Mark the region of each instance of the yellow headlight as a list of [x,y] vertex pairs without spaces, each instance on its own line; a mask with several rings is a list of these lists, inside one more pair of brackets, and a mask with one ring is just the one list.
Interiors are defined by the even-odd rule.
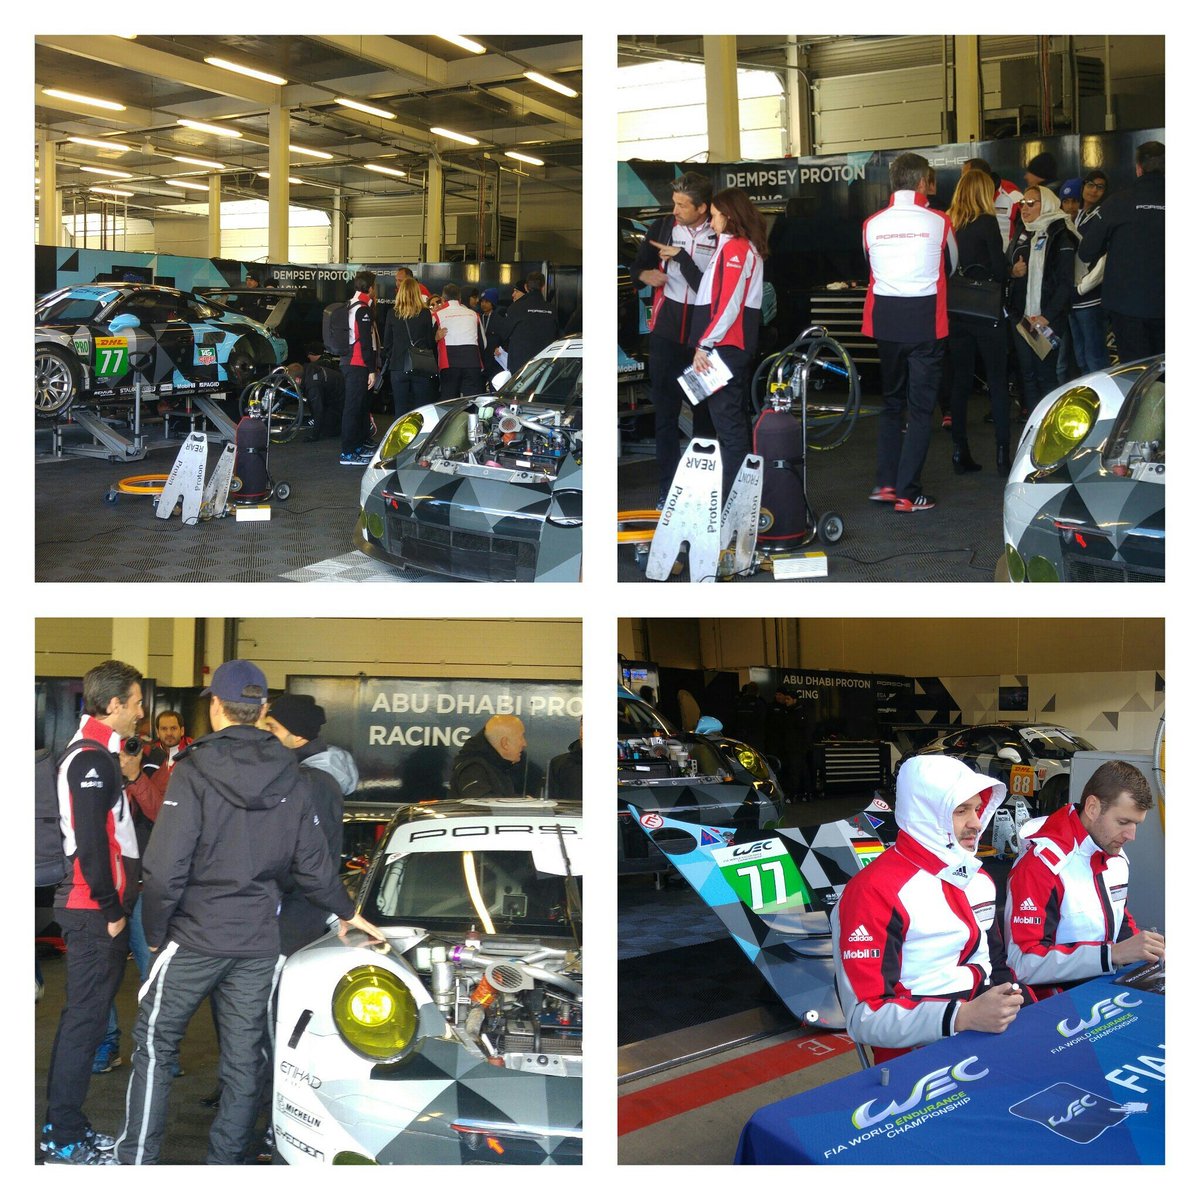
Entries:
[[410,413],[391,428],[386,436],[380,451],[381,460],[392,458],[410,444],[420,432],[423,426],[423,419],[421,415],[416,413]]
[[399,977],[390,971],[366,964],[352,970],[342,977],[334,991],[332,1007],[335,1024],[344,1040],[357,1052],[368,1058],[382,1062],[396,1061],[407,1051],[415,1035],[417,1026],[417,1004],[412,994]]
[[738,759],[741,765],[757,779],[764,780],[769,777],[767,765],[760,755],[750,747],[743,747],[738,753]]
[[1091,387],[1072,387],[1056,399],[1043,418],[1034,439],[1031,455],[1034,466],[1043,469],[1056,466],[1081,443],[1093,427],[1100,408],[1100,397]]

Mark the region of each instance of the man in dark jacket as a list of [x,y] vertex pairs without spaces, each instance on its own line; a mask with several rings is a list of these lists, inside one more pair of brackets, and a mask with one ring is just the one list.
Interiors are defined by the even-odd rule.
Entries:
[[[311,800],[332,859],[340,866],[342,849],[344,804],[342,786],[331,772],[322,768],[313,760],[318,756],[324,756],[330,747],[319,737],[325,718],[325,710],[308,694],[285,694],[272,701],[265,725],[294,754],[303,776],[311,785]],[[285,883],[279,915],[281,951],[286,957],[325,934],[329,912],[312,901],[290,879]]]
[[282,963],[277,915],[283,881],[289,877],[319,905],[337,914],[344,934],[352,924],[382,942],[384,934],[358,915],[341,885],[311,801],[311,785],[302,775],[293,754],[267,730],[254,727],[267,700],[267,680],[256,664],[235,659],[218,667],[208,689],[211,732],[188,748],[173,774],[144,865],[144,927],[152,951],[158,952],[138,1010],[125,1125],[114,1151],[119,1162],[138,1165],[158,1161],[174,1064],[189,1019],[210,993],[219,1030],[221,1097],[209,1138],[207,1163],[240,1163],[251,1142],[263,1072],[269,998]]
[[350,302],[349,315],[349,353],[341,358],[341,372],[345,382],[340,465],[365,466],[371,457],[366,450],[369,426],[369,397],[380,367],[380,338],[374,320],[372,307],[375,297],[375,274],[367,269],[356,273],[354,284],[355,292]]
[[84,716],[72,743],[85,739],[109,748],[83,746],[65,756],[57,777],[64,851],[71,867],[55,895],[55,915],[66,945],[66,997],[50,1057],[45,1120],[40,1144],[45,1164],[86,1165],[110,1162],[114,1138],[95,1132],[83,1112],[97,1049],[105,1035],[110,1008],[121,982],[129,949],[128,916],[135,900],[138,850],[131,807],[125,796],[125,780],[141,771],[140,752],[131,757],[121,750],[124,739],[133,735],[142,716],[141,674],[130,665],[111,659],[90,670],[83,679]]
[[554,310],[544,297],[545,277],[541,272],[532,272],[526,277],[524,294],[512,303],[502,319],[497,334],[498,341],[508,353],[507,368],[514,377],[527,362],[554,340],[558,333],[557,320]]
[[550,799],[583,800],[583,762],[582,758],[583,724],[580,719],[578,740],[571,743],[566,753],[555,756],[549,764],[547,792]]
[[537,796],[541,791],[541,773],[527,760],[524,724],[512,714],[500,714],[489,719],[484,728],[466,741],[455,758],[451,774],[451,795],[456,798],[469,799],[504,797]]
[[1163,352],[1165,343],[1165,145],[1152,140],[1136,147],[1136,179],[1132,189],[1112,196],[1101,205],[1086,226],[1078,257],[1086,263],[1095,263],[1107,253],[1102,286],[1102,305],[1110,320],[1120,362],[1128,362]]

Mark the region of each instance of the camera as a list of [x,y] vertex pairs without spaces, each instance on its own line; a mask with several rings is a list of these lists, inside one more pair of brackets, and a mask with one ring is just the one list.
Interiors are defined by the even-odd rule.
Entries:
[[143,747],[140,737],[135,736],[130,736],[125,739],[121,748],[125,754],[131,756],[138,754],[142,751]]

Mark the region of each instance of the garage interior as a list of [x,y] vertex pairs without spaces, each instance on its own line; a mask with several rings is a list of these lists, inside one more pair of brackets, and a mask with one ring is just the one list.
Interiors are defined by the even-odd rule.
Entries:
[[[876,343],[859,332],[867,267],[861,255],[861,222],[889,202],[885,170],[872,174],[872,155],[889,158],[908,148],[928,157],[937,178],[933,207],[947,209],[964,160],[983,155],[999,175],[1023,187],[1023,167],[1042,150],[1057,154],[1062,180],[1100,165],[1109,173],[1111,191],[1130,186],[1134,177],[1132,154],[1113,140],[1138,129],[1159,138],[1165,121],[1165,39],[1155,35],[1104,36],[630,35],[619,37],[618,140],[621,219],[646,225],[671,207],[669,181],[687,168],[713,176],[714,189],[737,185],[747,190],[767,219],[770,254],[765,261],[765,281],[773,287],[780,317],[763,332],[758,357],[782,349],[811,325],[825,326],[856,363],[862,394],[855,421],[835,427],[840,443],[821,434],[821,404],[845,405],[842,384],[815,371],[811,411],[817,415],[807,457],[807,503],[818,530],[829,513],[841,518],[845,534],[835,543],[813,536],[810,551],[825,556],[824,571],[804,574],[806,582],[989,581],[1006,579],[1002,517],[1006,471],[999,473],[991,412],[981,372],[973,382],[967,413],[967,442],[982,471],[961,475],[953,467],[948,400],[938,408],[920,485],[941,509],[912,521],[866,499],[875,481],[877,420],[882,407]],[[625,275],[618,319],[624,354],[620,375],[618,509],[632,514],[653,511],[661,491],[655,456],[644,321],[636,325],[637,302]],[[646,578],[645,542],[625,541],[619,551],[618,578],[632,583]],[[1023,426],[1019,379],[1010,365],[1011,444],[1015,449]],[[639,234],[623,224],[628,266]],[[773,573],[760,569],[736,581],[773,583]],[[685,440],[693,435],[686,403],[679,424]],[[811,168],[811,183],[795,183],[796,167]]]
[[[378,270],[382,300],[393,297],[392,271],[404,263],[431,282],[510,286],[534,268],[561,277],[564,297],[576,293],[582,254],[582,42],[572,37],[512,35],[484,38],[393,35],[217,36],[40,36],[35,39],[36,238],[40,254],[102,251],[112,260],[153,258],[155,275],[174,277],[179,258],[221,262],[243,274],[256,263],[303,265],[321,282],[321,267],[338,268],[336,291],[321,300],[344,299],[358,265]],[[434,578],[430,573],[374,562],[351,549],[359,473],[338,468],[336,441],[274,447],[271,475],[291,485],[292,501],[273,505],[269,523],[206,522],[191,528],[153,519],[153,502],[133,494],[105,503],[122,477],[167,471],[188,429],[213,430],[211,441],[230,434],[177,401],[171,414],[144,402],[139,427],[119,404],[100,407],[98,417],[117,440],[96,440],[91,423],[39,419],[35,440],[37,578],[49,581],[114,579],[387,581]],[[120,541],[144,551],[125,562],[96,561],[95,540]],[[378,436],[392,423],[387,386],[375,401]],[[145,449],[139,455],[124,448],[137,427]],[[224,395],[223,409],[236,422],[238,395]],[[80,537],[78,507],[89,513],[88,533]]]
[[[265,672],[272,695],[319,684],[334,694],[364,679],[479,680],[501,693],[533,686],[578,697],[582,657],[582,622],[566,619],[293,619],[232,617],[228,618],[46,618],[36,621],[34,649],[38,687],[38,744],[64,745],[77,724],[79,680],[87,670],[112,656],[136,666],[146,675],[146,721],[169,707],[183,712],[189,737],[207,732],[207,702],[198,695],[219,663],[238,657],[253,659]],[[212,1018],[205,1004],[193,1019],[180,1054],[185,1073],[173,1086],[163,1161],[176,1164],[203,1164],[214,1110],[202,1101],[216,1089],[217,1045]],[[139,979],[134,963],[129,963],[117,998],[123,1065],[92,1079],[86,1110],[95,1128],[116,1133],[122,1125]],[[36,946],[44,990],[35,1008],[34,1111],[40,1129],[51,1044],[62,1005],[65,971],[62,956],[50,943]],[[385,823],[400,794],[396,786],[367,789],[361,806]],[[541,754],[559,753],[558,738],[577,735],[577,716],[548,713],[539,722],[555,731]],[[398,743],[387,750],[400,774],[422,752]],[[465,713],[455,718],[473,732],[487,719],[484,713]],[[346,718],[327,699],[329,718],[348,733]],[[539,718],[529,717],[531,751]],[[373,720],[384,724],[390,717],[381,708]],[[330,737],[331,743],[351,746],[350,738]],[[72,711],[55,701],[74,696]]]
[[[828,677],[844,673],[853,682],[911,679],[921,721],[965,726],[996,721],[1045,721],[1080,733],[1101,751],[1149,755],[1156,746],[1164,710],[1165,624],[1157,619],[620,618],[617,633],[625,683],[651,682],[660,712],[691,730],[701,714],[717,716],[730,731],[737,690],[767,667],[797,682],[809,722],[834,714]],[[618,883],[618,1160],[623,1164],[731,1164],[743,1125],[758,1108],[860,1070],[852,1042],[844,1035],[799,1024],[733,942],[713,911],[674,873],[623,876]],[[1164,863],[1161,824],[1155,832],[1148,820],[1131,849],[1131,908],[1136,914],[1139,877],[1143,908],[1161,912]],[[780,827],[805,827],[846,817],[865,808],[877,790],[865,781],[834,789],[814,800],[786,805]],[[983,859],[1003,880],[1008,864]],[[879,745],[885,740],[881,705]],[[1024,710],[999,707],[1024,701]]]

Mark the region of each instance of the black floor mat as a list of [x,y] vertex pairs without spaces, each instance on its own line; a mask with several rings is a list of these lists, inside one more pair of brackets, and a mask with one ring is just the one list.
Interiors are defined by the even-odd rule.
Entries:
[[628,1045],[766,1005],[787,1011],[736,944],[730,939],[621,960],[618,965],[619,1045]]

